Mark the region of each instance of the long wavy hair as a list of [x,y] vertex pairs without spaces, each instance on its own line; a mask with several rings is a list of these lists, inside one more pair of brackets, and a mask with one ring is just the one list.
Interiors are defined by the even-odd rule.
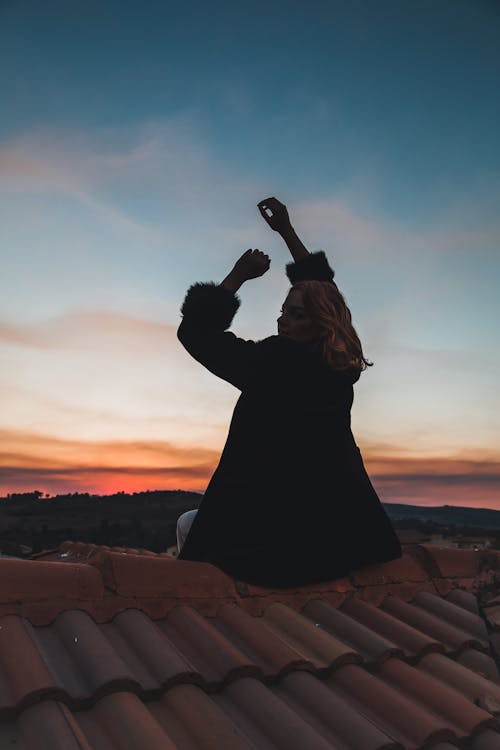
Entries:
[[332,282],[311,280],[296,282],[292,288],[301,291],[305,312],[319,330],[319,343],[323,357],[332,369],[339,370],[355,369],[361,372],[373,364],[365,358],[360,340],[352,323],[351,313],[343,297],[336,284]]

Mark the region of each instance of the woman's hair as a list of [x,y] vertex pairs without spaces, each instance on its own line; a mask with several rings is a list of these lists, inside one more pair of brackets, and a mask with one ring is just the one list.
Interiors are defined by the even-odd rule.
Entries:
[[362,371],[373,364],[364,357],[361,343],[351,321],[351,313],[343,297],[336,284],[332,282],[311,280],[296,282],[292,288],[301,291],[305,312],[318,329],[321,349],[324,358],[330,367],[337,370],[355,369]]

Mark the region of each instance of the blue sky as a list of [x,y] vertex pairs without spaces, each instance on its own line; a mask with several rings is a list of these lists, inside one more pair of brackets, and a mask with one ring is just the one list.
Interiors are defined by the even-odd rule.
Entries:
[[[426,2],[276,2],[251,4],[184,2],[46,2],[3,2],[0,6],[0,84],[4,95],[0,125],[0,177],[3,272],[0,284],[0,334],[5,445],[15,445],[3,457],[5,490],[46,483],[49,492],[80,482],[91,488],[99,451],[111,464],[98,467],[113,485],[121,468],[137,465],[137,483],[144,481],[143,468],[163,487],[174,468],[197,466],[196,488],[201,490],[222,446],[236,391],[190,363],[174,338],[186,286],[197,280],[221,279],[244,249],[261,246],[273,257],[269,275],[242,290],[242,307],[233,329],[245,337],[260,338],[275,332],[275,319],[288,286],[283,272],[287,251],[261,220],[254,204],[273,194],[288,204],[296,227],[310,250],[326,249],[348,301],[366,352],[376,363],[358,385],[352,422],[370,469],[381,490],[389,500],[497,504],[500,475],[498,412],[499,218],[500,9],[495,2],[457,0]],[[60,459],[60,440],[70,442],[78,459]],[[138,441],[156,445],[155,459],[139,453]],[[194,450],[213,452],[198,465]],[[427,476],[430,465],[435,483],[408,477]]]

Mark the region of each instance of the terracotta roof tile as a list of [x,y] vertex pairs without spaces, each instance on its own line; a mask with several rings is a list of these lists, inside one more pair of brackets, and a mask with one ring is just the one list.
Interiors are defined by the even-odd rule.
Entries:
[[291,750],[307,748],[314,750],[331,750],[331,744],[312,726],[272,691],[257,680],[246,678],[230,684],[223,692],[217,701],[235,724],[240,727],[250,740],[255,748],[265,750],[277,748]]
[[30,750],[37,748],[63,748],[67,750],[93,750],[94,746],[90,743],[81,730],[73,714],[64,704],[51,700],[45,700],[26,709],[12,728],[9,727],[12,747]]
[[320,600],[313,600],[306,605],[302,613],[315,623],[340,639],[346,644],[350,646],[368,662],[375,662],[382,661],[392,655],[404,655],[403,650],[395,644],[341,611]]
[[427,611],[436,615],[446,621],[451,622],[463,631],[468,632],[475,637],[486,646],[488,645],[488,633],[484,620],[476,613],[465,611],[463,607],[450,601],[426,592],[418,592],[413,599],[413,603]]
[[[496,643],[480,614],[476,593],[492,600],[500,591],[498,555],[467,562],[412,547],[402,560],[356,572],[350,578],[297,589],[265,589],[235,582],[210,565],[172,560],[170,556],[66,544],[58,553],[60,562],[14,560],[13,570],[20,582],[17,598],[12,583],[0,584],[0,747],[15,745],[21,750],[71,748],[118,750],[125,748],[176,748],[180,750],[280,750],[338,748],[345,750],[408,750],[415,748],[485,750],[499,749],[500,681],[494,660]],[[441,564],[447,578],[437,578],[437,565]],[[440,595],[436,580],[446,588],[446,598]],[[460,556],[478,555],[470,551],[456,550]],[[470,591],[457,590],[459,582]]]
[[438,679],[396,658],[391,658],[382,664],[379,675],[403,694],[407,695],[413,703],[423,705],[431,712],[439,715],[442,719],[455,733],[458,738],[464,738],[482,728],[496,726],[496,721],[488,712],[477,707],[456,690],[448,685],[444,686]]
[[167,637],[202,676],[208,686],[212,683],[221,684],[237,677],[251,675],[260,677],[261,671],[247,656],[213,625],[210,620],[203,617],[194,609],[184,606],[179,606],[173,610],[166,619],[158,623],[159,627]]
[[90,747],[102,750],[114,750],[118,748],[125,748],[133,750],[178,750],[178,746],[164,731],[148,710],[145,704],[136,696],[130,693],[122,692],[117,692],[103,698],[88,712],[83,712],[74,715],[82,731],[88,740]]
[[2,568],[1,599],[2,603],[35,602],[49,599],[82,600],[103,596],[103,581],[99,572],[84,564],[62,565],[54,562],[36,561],[11,558],[1,558]]
[[228,717],[212,698],[199,688],[191,685],[180,685],[165,694],[161,699],[147,704],[147,708],[168,736],[172,738],[176,748],[184,748],[188,750],[209,750],[215,747],[225,750],[253,750],[253,747],[238,727],[230,721]]
[[346,613],[377,633],[390,641],[403,650],[407,656],[419,656],[430,651],[444,651],[445,647],[438,640],[427,635],[390,614],[361,600],[353,598],[344,602],[341,609]]
[[424,581],[429,579],[429,575],[424,569],[416,558],[405,552],[402,557],[387,563],[369,566],[353,572],[351,577],[356,586],[367,586],[385,584],[389,582],[393,582],[397,583],[401,581],[409,582],[418,581]]
[[299,714],[304,718],[332,743],[332,747],[362,748],[366,750],[373,750],[377,749],[392,750],[399,747],[395,742],[357,710],[342,696],[328,685],[307,672],[292,672],[274,688],[274,692],[281,697]]
[[487,620],[491,627],[498,629],[500,628],[500,604],[497,604],[493,606],[488,606],[484,608],[484,613]]
[[273,630],[268,627],[261,617],[253,617],[236,605],[223,605],[214,621],[217,627],[251,659],[260,669],[265,677],[277,675],[302,667],[313,667],[312,662],[296,651],[286,642],[280,639]]
[[500,684],[500,678],[497,666],[493,658],[487,654],[479,651],[474,648],[467,648],[455,657],[455,661],[459,663],[493,682]]
[[435,561],[441,577],[448,578],[473,578],[479,573],[482,562],[485,558],[485,553],[482,551],[476,551],[468,550],[468,555],[463,554],[464,550],[448,547],[438,547],[434,545],[426,544],[421,544],[420,547]]
[[48,694],[53,694],[57,689],[53,677],[44,660],[34,636],[34,629],[29,622],[16,616],[8,616],[0,619],[0,662],[1,666],[0,679],[0,716],[8,715],[13,713],[17,707],[25,704],[28,699],[38,698]]
[[435,712],[416,702],[396,688],[366,671],[359,665],[345,665],[328,678],[327,683],[342,693],[352,705],[374,722],[381,729],[405,747],[414,748],[438,742],[451,741],[457,739],[454,729]]
[[129,609],[119,614],[110,622],[99,625],[101,631],[120,657],[129,667],[134,678],[145,692],[154,692],[181,682],[201,683],[203,679],[201,675],[178,650],[162,631],[160,627],[142,612],[136,609]]
[[279,637],[307,659],[318,669],[329,669],[345,662],[360,661],[359,656],[348,646],[293,610],[281,604],[277,603],[269,606],[262,618]]
[[443,654],[426,654],[418,664],[418,668],[426,671],[436,677],[444,683],[453,687],[474,702],[487,697],[491,701],[489,710],[500,716],[500,685],[487,679],[452,659],[446,658]]
[[96,567],[101,574],[105,586],[120,596],[129,597],[167,597],[171,596],[178,600],[192,598],[235,597],[235,588],[232,580],[211,564],[176,560],[168,556],[148,556],[114,552],[98,552],[89,558],[89,564]]
[[499,740],[499,736],[497,732],[493,731],[486,731],[473,739],[470,744],[471,750],[496,750],[500,747]]
[[475,634],[465,631],[446,620],[436,615],[424,610],[419,606],[405,602],[393,596],[387,596],[381,606],[384,610],[422,632],[441,642],[447,650],[455,652],[460,650],[467,646],[474,645],[480,647],[488,647],[488,643],[483,638],[479,639]]
[[450,601],[458,606],[471,612],[480,615],[477,597],[469,591],[457,588],[453,588],[445,597],[447,601]]

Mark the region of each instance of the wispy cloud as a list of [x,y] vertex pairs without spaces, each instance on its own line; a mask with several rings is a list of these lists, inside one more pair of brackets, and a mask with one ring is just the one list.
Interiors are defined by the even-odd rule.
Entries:
[[0,492],[6,493],[18,490],[28,491],[35,480],[43,485],[43,491],[53,491],[54,487],[62,491],[65,482],[66,492],[70,488],[82,489],[91,486],[95,492],[104,486],[108,487],[111,481],[121,482],[121,488],[140,487],[141,482],[145,482],[144,489],[157,487],[198,487],[208,480],[216,465],[218,458],[218,452],[206,448],[188,447],[169,442],[156,440],[144,441],[131,440],[115,441],[100,441],[66,440],[49,435],[4,430],[0,434],[1,443],[5,447],[0,456]]
[[118,224],[129,230],[144,232],[150,232],[152,228],[126,214],[110,201],[96,191],[97,183],[92,180],[86,166],[88,154],[83,151],[77,158],[68,159],[69,152],[65,151],[62,143],[58,151],[55,146],[48,148],[47,142],[22,138],[4,146],[0,151],[0,188],[4,182],[11,192],[15,187],[18,191],[35,191],[41,194],[63,193],[73,198],[79,203],[95,212],[112,224]]
[[[379,217],[357,207],[355,195],[343,196],[341,190],[337,196],[301,202],[292,208],[298,223],[310,235],[327,239],[327,247],[337,248],[340,254],[357,252],[349,257],[354,263],[359,255],[364,259],[368,258],[379,264],[391,258],[401,259],[412,257],[418,260],[433,258],[438,251],[440,255],[456,254],[460,250],[473,248],[476,253],[490,243],[499,241],[500,235],[500,221],[497,215],[493,215],[487,220],[470,206],[466,212],[463,206],[457,207],[452,204],[444,204],[439,218],[428,225],[423,225],[418,230],[406,228],[404,222]],[[500,189],[497,185],[497,193],[500,198]]]
[[451,455],[438,457],[431,455],[411,456],[411,449],[403,450],[396,445],[392,450],[386,445],[382,454],[374,445],[364,452],[365,462],[370,476],[382,499],[389,502],[414,503],[420,505],[448,504],[475,507],[498,507],[498,498],[500,494],[500,457],[492,452],[488,454],[465,457],[461,455]]
[[[58,190],[73,196],[86,205],[106,215],[112,221],[122,222],[140,230],[156,231],[166,221],[175,219],[180,209],[206,222],[208,216],[214,215],[214,225],[224,210],[226,223],[238,202],[236,195],[252,194],[248,180],[238,179],[230,169],[217,160],[189,120],[182,118],[119,128],[110,128],[85,132],[41,129],[28,132],[5,144],[0,150],[0,184],[3,177],[23,188],[50,191]],[[162,206],[164,221],[146,222],[140,217],[142,211],[149,213],[145,200],[152,206]],[[257,201],[253,194],[251,202]]]
[[119,350],[124,348],[128,355],[132,348],[135,352],[148,350],[155,352],[174,346],[178,347],[175,336],[176,326],[158,321],[137,318],[110,311],[89,310],[72,312],[32,325],[17,325],[0,322],[0,341],[12,343],[24,346],[45,349],[65,349],[98,351],[102,350],[109,351],[110,346]]
[[[218,450],[156,440],[67,440],[53,436],[12,430],[0,433],[1,444],[6,447],[0,457],[0,492],[27,491],[37,488],[45,492],[82,491],[102,492],[120,489],[135,491],[142,489],[199,489],[205,486],[217,464],[220,455]],[[468,458],[458,455],[445,456],[438,458],[428,455],[413,456],[399,448],[372,444],[371,448],[367,445],[363,452],[368,472],[383,501],[408,502],[422,505],[453,504],[474,507],[495,507],[500,489],[500,457],[493,454]]]
[[176,444],[171,442],[155,440],[129,440],[87,441],[66,439],[51,435],[12,430],[0,430],[1,444],[5,447],[1,455],[4,463],[9,456],[16,456],[18,461],[24,455],[23,465],[37,457],[52,461],[54,467],[68,467],[68,463],[81,467],[105,463],[108,467],[128,465],[141,466],[164,466],[170,462],[181,462],[188,466],[194,462],[212,462],[216,454],[213,450]]

